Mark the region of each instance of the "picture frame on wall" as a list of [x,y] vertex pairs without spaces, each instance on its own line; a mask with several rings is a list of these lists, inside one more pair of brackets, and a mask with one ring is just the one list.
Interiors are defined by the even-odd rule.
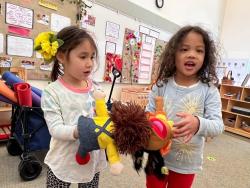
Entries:
[[33,27],[34,15],[34,11],[31,9],[27,8],[17,5],[6,2],[5,5],[5,20],[6,24],[9,24],[26,28],[32,29]]

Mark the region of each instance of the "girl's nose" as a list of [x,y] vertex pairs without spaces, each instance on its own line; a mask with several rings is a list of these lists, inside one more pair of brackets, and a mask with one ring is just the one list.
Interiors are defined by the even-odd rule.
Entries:
[[86,64],[87,67],[92,67],[94,63],[93,59],[91,58],[89,58]]
[[191,50],[190,50],[188,54],[188,57],[191,58],[195,58],[196,54],[195,51]]

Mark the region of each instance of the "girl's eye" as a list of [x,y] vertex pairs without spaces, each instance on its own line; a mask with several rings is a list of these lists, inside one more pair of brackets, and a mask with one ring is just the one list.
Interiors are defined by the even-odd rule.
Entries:
[[181,48],[180,51],[187,51],[189,49],[185,48]]
[[95,58],[95,56],[93,56],[92,55],[91,60],[94,60]]
[[198,49],[197,52],[200,53],[204,53],[204,50],[200,49]]
[[85,56],[81,56],[82,59],[85,59],[87,57]]

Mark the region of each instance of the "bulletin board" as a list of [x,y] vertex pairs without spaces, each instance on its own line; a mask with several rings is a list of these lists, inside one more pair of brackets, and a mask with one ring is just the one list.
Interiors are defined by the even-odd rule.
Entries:
[[[146,77],[141,74],[136,72],[141,70],[141,66],[131,66],[130,68],[131,61],[136,62],[137,55],[133,56],[134,59],[129,58],[125,57],[124,60],[124,54],[127,54],[125,49],[126,47],[126,31],[128,30],[141,33],[151,37],[145,37],[146,42],[150,43],[150,40],[155,40],[157,38],[161,40],[168,41],[173,34],[167,31],[163,31],[155,27],[149,25],[128,15],[125,15],[121,12],[112,9],[112,10],[107,7],[102,6],[101,4],[95,3],[92,8],[88,10],[88,14],[85,19],[83,19],[82,27],[86,29],[91,32],[97,42],[99,53],[99,65],[97,70],[94,75],[94,78],[99,82],[103,82],[105,78],[104,74],[106,69],[105,65],[106,53],[114,52],[114,54],[121,55],[123,59],[123,68],[126,68],[135,74],[130,78],[128,78],[129,73],[125,74],[123,69],[123,76],[121,80],[122,83],[135,84],[148,84],[152,81],[149,77],[146,81],[140,78],[140,75]],[[94,24],[89,24],[89,17],[91,17],[91,20],[95,20]],[[145,67],[142,67],[145,71]],[[153,56],[152,59],[153,62]]]
[[[48,80],[51,71],[50,67],[45,67],[43,64],[43,60],[35,52],[31,52],[31,50],[27,50],[24,52],[23,48],[28,49],[33,48],[34,38],[41,32],[47,31],[51,31],[51,27],[55,28],[55,29],[60,27],[60,22],[54,22],[53,26],[51,26],[51,18],[56,19],[65,19],[65,24],[70,20],[71,25],[76,25],[76,16],[77,8],[75,4],[71,4],[70,2],[66,0],[63,3],[59,0],[10,0],[6,1],[0,0],[1,9],[0,10],[0,41],[4,41],[0,45],[0,57],[11,57],[12,61],[12,66],[16,67],[23,66],[27,69],[27,73],[28,79],[33,80]],[[7,43],[8,40],[17,43],[26,41],[25,45],[21,48],[16,48],[15,45],[10,45],[14,43]]]

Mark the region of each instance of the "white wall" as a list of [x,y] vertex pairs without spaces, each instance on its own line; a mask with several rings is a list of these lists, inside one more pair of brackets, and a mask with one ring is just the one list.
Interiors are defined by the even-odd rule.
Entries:
[[[220,32],[224,13],[224,8],[227,0],[185,0],[187,1],[179,0],[165,0],[165,4],[162,9],[158,9],[155,5],[155,0],[96,0],[96,2],[104,3],[108,3],[114,7],[115,4],[120,9],[119,11],[127,10],[128,13],[131,7],[137,8],[139,5],[142,9],[139,11],[145,11],[143,14],[144,17],[152,17],[152,13],[157,16],[161,20],[166,20],[159,23],[164,23],[166,27],[172,28],[168,31],[173,31],[177,29],[176,25],[197,24],[204,26],[212,32],[216,36],[218,36]],[[120,93],[120,89],[123,87],[129,87],[129,85],[123,84],[117,84],[115,87],[113,96],[115,99],[119,99]],[[47,82],[39,82],[35,81],[30,83],[37,87],[44,88],[47,84]],[[101,84],[103,87],[108,97],[111,84]],[[125,2],[131,6],[120,6],[120,4]],[[102,47],[103,48],[102,44],[98,44]],[[104,18],[107,15],[103,15]],[[128,25],[132,25],[129,22]],[[137,5],[135,6],[131,5]],[[150,18],[147,19],[150,20]],[[98,22],[98,20],[95,21]],[[154,21],[157,22],[157,20]]]
[[223,43],[224,52],[224,56],[227,58],[250,58],[250,28],[248,19],[250,18],[250,1],[248,0],[228,0],[225,12],[224,20],[222,25],[221,40],[222,45]]
[[223,19],[224,12],[224,8],[227,0],[184,0],[186,1],[180,0],[165,0],[164,8],[158,9],[155,5],[155,0],[127,0],[133,3],[139,5],[143,5],[144,8],[164,18],[181,26],[188,24],[199,24],[205,27],[215,34],[215,36],[218,36],[221,30],[221,26]]

